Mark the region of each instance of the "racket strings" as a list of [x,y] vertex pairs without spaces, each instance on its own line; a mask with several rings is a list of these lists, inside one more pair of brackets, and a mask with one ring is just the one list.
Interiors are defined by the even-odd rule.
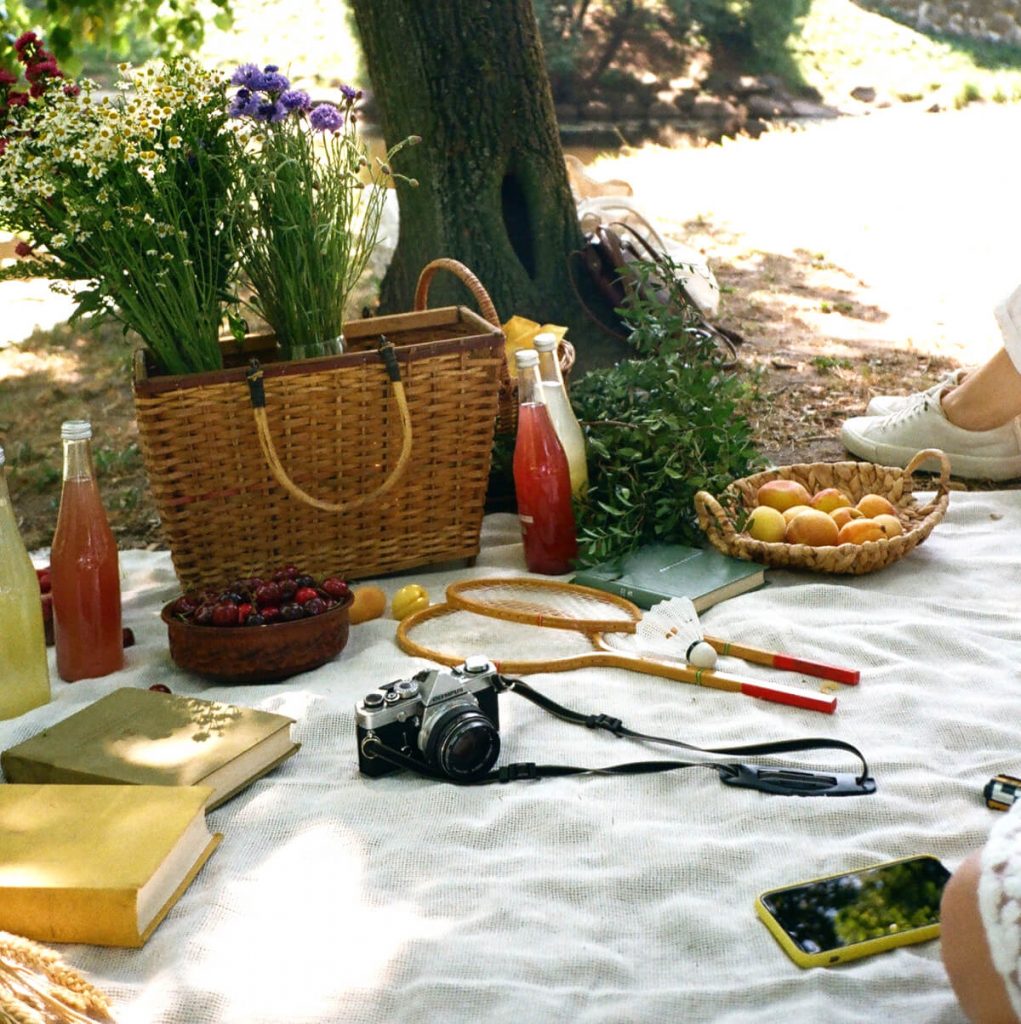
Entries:
[[576,629],[597,628],[612,628],[614,624],[630,629],[640,616],[638,609],[609,595],[571,585],[523,579],[519,580],[485,580],[450,586],[447,600],[460,607],[491,616],[529,619],[537,625],[548,619]]

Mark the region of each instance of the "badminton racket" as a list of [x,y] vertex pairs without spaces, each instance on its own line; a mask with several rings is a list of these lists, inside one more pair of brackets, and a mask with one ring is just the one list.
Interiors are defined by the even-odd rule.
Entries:
[[[642,610],[624,598],[593,588],[525,577],[507,577],[458,581],[449,585],[446,592],[447,603],[454,607],[511,621],[590,633],[635,633],[643,616]],[[705,635],[703,639],[721,655],[737,657],[748,662],[851,685],[858,684],[860,677],[858,670],[834,666]]]
[[553,673],[593,667],[624,669],[824,713],[832,713],[836,707],[836,697],[690,667],[651,660],[634,653],[609,647],[600,633],[587,633],[563,627],[552,629],[512,620],[503,620],[457,608],[447,604],[437,604],[413,614],[402,621],[397,629],[397,642],[405,653],[448,665],[458,665],[471,655],[483,655],[492,661],[500,672],[507,674]]

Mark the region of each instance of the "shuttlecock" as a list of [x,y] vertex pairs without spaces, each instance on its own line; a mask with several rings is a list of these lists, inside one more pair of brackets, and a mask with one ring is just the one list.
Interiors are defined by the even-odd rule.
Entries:
[[717,652],[705,639],[693,604],[688,598],[673,598],[657,604],[644,614],[636,629],[636,636],[640,647],[651,655],[670,658],[674,660],[683,660],[695,668],[711,669],[716,665]]

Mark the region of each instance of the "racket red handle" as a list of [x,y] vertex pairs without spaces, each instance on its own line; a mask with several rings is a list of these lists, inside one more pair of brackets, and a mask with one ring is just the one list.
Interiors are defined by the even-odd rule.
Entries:
[[747,681],[742,681],[740,693],[748,696],[819,712],[831,714],[836,710],[837,699],[833,696]]
[[850,685],[857,685],[860,680],[860,674],[858,670],[843,668],[819,663],[780,653],[776,653],[773,659],[773,666],[778,669],[797,672]]

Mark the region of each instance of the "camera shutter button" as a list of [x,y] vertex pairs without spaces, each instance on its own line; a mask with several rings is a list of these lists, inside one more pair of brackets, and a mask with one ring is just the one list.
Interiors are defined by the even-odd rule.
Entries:
[[464,672],[471,674],[481,674],[491,670],[491,664],[486,656],[476,655],[466,658],[463,667]]

